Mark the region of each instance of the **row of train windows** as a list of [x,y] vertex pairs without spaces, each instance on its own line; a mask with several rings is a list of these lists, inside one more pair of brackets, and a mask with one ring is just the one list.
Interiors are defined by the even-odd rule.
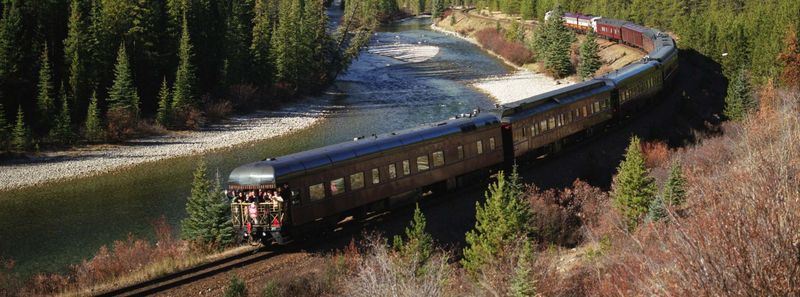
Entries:
[[[430,156],[426,155],[416,157],[416,164],[417,172],[423,172],[433,168],[440,167],[445,165],[445,158],[444,151],[440,150],[432,153]],[[350,190],[357,190],[365,187],[365,172],[359,172],[349,175]],[[324,183],[319,183],[309,187],[309,196],[311,201],[319,200],[326,197]],[[345,178],[338,178],[330,181],[330,189],[331,195],[335,196],[346,192],[345,185]],[[398,171],[397,164],[394,163],[387,165],[388,180],[395,180],[398,176]],[[377,184],[381,183],[381,174],[379,168],[374,168],[369,171],[371,174],[371,184]],[[404,160],[401,162],[402,176],[407,176],[411,174],[411,165],[410,160]],[[484,150],[482,140],[475,141],[477,155],[483,154]],[[458,160],[464,159],[464,149],[463,145],[457,146]],[[495,151],[495,140],[492,136],[489,140],[489,151]]]
[[[599,27],[600,29],[600,31],[605,32],[611,32],[612,30],[611,28],[607,27]],[[613,29],[613,34],[619,34],[619,30],[617,29]]]
[[[542,119],[537,122],[535,121],[530,127],[530,136],[537,136],[546,132],[560,127],[590,116],[600,112],[608,110],[611,107],[609,99],[603,99],[599,101],[596,101],[561,114],[554,115],[548,118]],[[515,129],[515,139],[523,139],[528,133],[525,128]]]
[[627,88],[621,89],[619,94],[621,103],[630,100],[643,93],[658,86],[660,82],[657,72],[655,74],[650,76],[636,84]]

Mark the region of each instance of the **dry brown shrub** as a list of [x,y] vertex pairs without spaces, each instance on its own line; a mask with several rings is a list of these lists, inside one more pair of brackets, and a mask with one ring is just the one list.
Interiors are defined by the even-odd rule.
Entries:
[[689,182],[687,217],[681,218],[670,212],[670,223],[646,225],[627,240],[626,244],[617,245],[603,282],[606,286],[598,289],[597,295],[677,296],[800,296],[800,183],[800,120],[797,116],[798,102],[794,96],[778,96],[776,111],[749,118],[741,127],[730,126],[722,140],[706,141],[703,145],[680,152],[683,159],[697,162],[684,162],[689,168],[687,178]]
[[107,130],[108,139],[112,141],[121,141],[132,137],[136,135],[137,120],[135,116],[128,111],[123,109],[115,109],[113,110],[109,110],[106,115],[107,127],[106,132]]
[[600,189],[596,188],[581,180],[575,180],[571,188],[566,188],[560,191],[553,189],[542,191],[533,185],[527,193],[533,214],[532,223],[539,241],[543,243],[565,246],[575,246],[583,240],[583,226],[596,227],[600,221],[600,217],[608,205],[608,195]]
[[517,42],[512,42],[505,39],[502,34],[493,28],[486,28],[479,31],[475,34],[476,39],[481,46],[492,51],[513,63],[520,66],[533,60],[533,53],[521,43]]
[[228,97],[232,105],[238,108],[240,107],[244,108],[253,107],[257,105],[257,92],[258,90],[255,86],[247,84],[238,84],[230,86],[228,92]]
[[226,101],[210,103],[206,105],[205,104],[204,113],[207,120],[213,122],[217,122],[225,119],[231,114],[233,110],[233,106],[231,102],[226,100]]
[[653,141],[649,142],[644,142],[642,145],[642,150],[645,160],[646,166],[649,168],[656,168],[664,165],[670,156],[670,151],[668,146],[665,142],[659,141]]
[[192,107],[185,107],[177,110],[173,113],[172,124],[174,128],[178,129],[195,130],[199,129],[205,124],[206,120],[202,112],[196,108]]

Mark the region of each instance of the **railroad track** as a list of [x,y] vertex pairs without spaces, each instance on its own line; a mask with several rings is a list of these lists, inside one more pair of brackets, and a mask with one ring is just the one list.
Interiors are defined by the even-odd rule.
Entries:
[[257,249],[237,254],[194,267],[128,286],[101,293],[94,296],[134,296],[151,295],[160,292],[212,276],[270,258],[281,252],[262,247]]

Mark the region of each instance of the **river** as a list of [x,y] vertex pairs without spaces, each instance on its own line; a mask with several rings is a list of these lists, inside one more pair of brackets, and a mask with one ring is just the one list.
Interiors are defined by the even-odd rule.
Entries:
[[500,61],[487,55],[468,42],[430,30],[430,18],[412,19],[382,27],[373,37],[371,45],[401,44],[434,46],[440,48],[436,56],[422,62],[408,63],[364,51],[347,73],[342,74],[324,94],[303,100],[323,106],[330,111],[319,124],[292,134],[208,154],[144,164],[125,170],[93,177],[54,183],[21,191],[0,192],[0,257],[17,261],[15,270],[23,276],[39,272],[61,271],[70,264],[92,256],[100,247],[125,238],[130,234],[139,238],[152,238],[152,222],[163,216],[178,232],[181,219],[187,216],[184,209],[195,165],[204,158],[212,171],[218,171],[224,179],[233,168],[246,163],[350,140],[356,136],[393,131],[448,118],[456,114],[471,111],[475,108],[488,109],[494,105],[492,100],[468,86],[470,80],[508,73],[509,68]]

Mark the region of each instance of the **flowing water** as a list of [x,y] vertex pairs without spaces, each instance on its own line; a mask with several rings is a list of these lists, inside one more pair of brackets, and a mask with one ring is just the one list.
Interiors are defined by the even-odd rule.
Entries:
[[430,19],[413,19],[381,28],[373,37],[372,45],[401,44],[436,46],[440,51],[432,58],[423,62],[409,63],[366,52],[355,62],[348,72],[341,75],[325,94],[302,100],[308,106],[323,106],[329,110],[326,117],[314,126],[292,134],[208,154],[145,164],[126,170],[94,177],[54,183],[21,191],[0,192],[0,256],[16,260],[16,270],[25,276],[35,272],[58,271],[70,264],[92,256],[100,246],[126,238],[129,234],[141,238],[152,238],[152,222],[162,216],[178,231],[180,220],[186,216],[185,207],[194,168],[198,160],[205,159],[211,171],[218,170],[224,179],[232,169],[242,164],[349,140],[356,136],[393,131],[443,119],[478,108],[487,109],[494,105],[489,98],[467,86],[468,81],[494,75],[505,74],[510,70],[499,61],[482,53],[478,48],[462,40],[429,30]]

